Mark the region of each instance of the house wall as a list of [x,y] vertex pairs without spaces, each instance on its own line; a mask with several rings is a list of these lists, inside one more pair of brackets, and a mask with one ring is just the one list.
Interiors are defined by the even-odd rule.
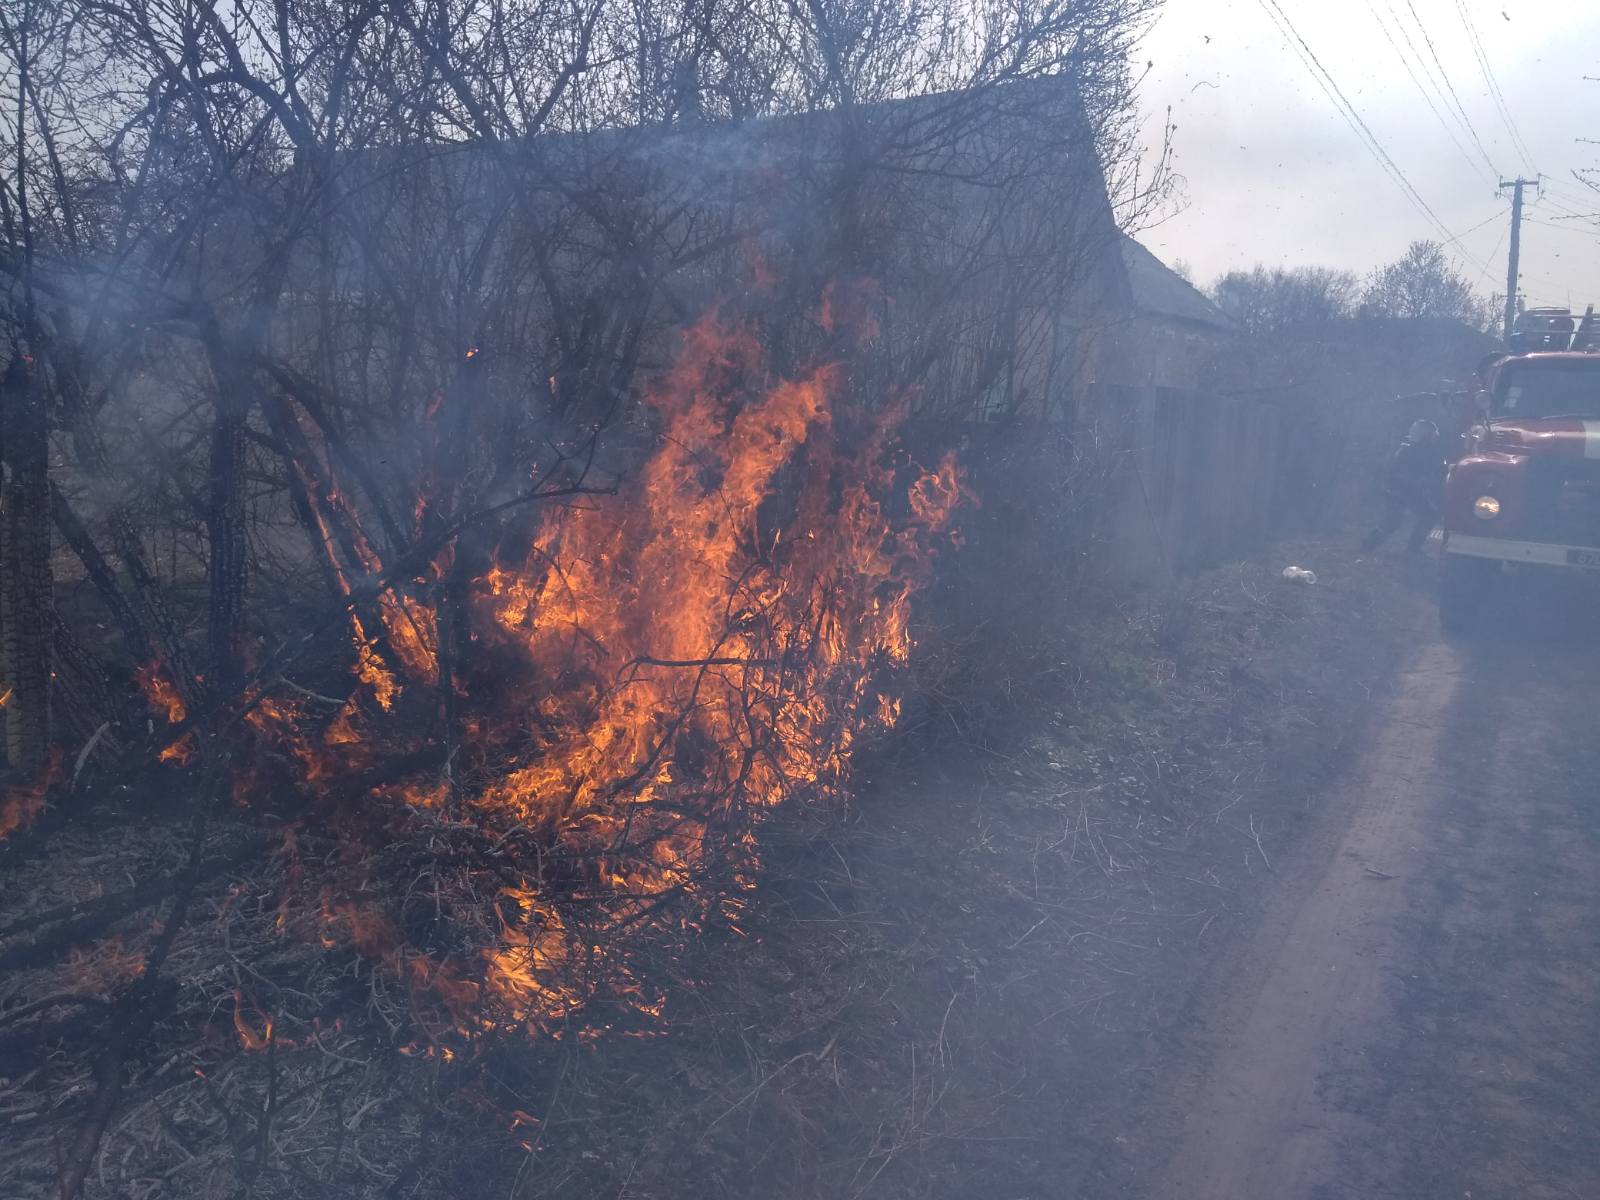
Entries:
[[1126,581],[1147,582],[1246,552],[1271,536],[1274,497],[1282,463],[1283,430],[1277,405],[1258,399],[1221,396],[1191,388],[1105,384],[1096,389],[1095,408],[1112,434],[1115,462],[1102,503],[1095,541],[1095,558],[1101,570]]
[[1274,341],[1225,336],[1211,338],[1186,325],[1133,318],[1107,330],[1096,362],[1097,378],[1087,419],[1115,465],[1095,522],[1095,558],[1105,570],[1135,581],[1152,581],[1171,571],[1228,558],[1292,529],[1344,529],[1376,519],[1385,464],[1410,422],[1419,415],[1443,420],[1445,413],[1421,409],[1416,393],[1446,393],[1463,384],[1494,340],[1455,322],[1350,320]]
[[1095,379],[1102,383],[1136,387],[1209,388],[1217,373],[1217,360],[1238,345],[1238,334],[1193,322],[1140,313],[1117,318],[1106,327],[1096,362]]
[[1136,313],[1104,328],[1095,360],[1095,379],[1086,415],[1112,458],[1097,524],[1095,558],[1100,569],[1130,582],[1153,581],[1173,572],[1243,553],[1267,538],[1284,454],[1283,428],[1275,398],[1259,395],[1222,395],[1215,386],[1220,364],[1238,348],[1238,336],[1189,321]]

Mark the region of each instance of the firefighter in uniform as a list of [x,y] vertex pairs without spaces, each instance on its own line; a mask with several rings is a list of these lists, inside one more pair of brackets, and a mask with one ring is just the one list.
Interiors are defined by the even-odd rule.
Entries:
[[1442,481],[1446,468],[1437,426],[1427,419],[1413,422],[1407,435],[1390,459],[1384,492],[1386,509],[1383,518],[1363,540],[1362,550],[1369,553],[1375,550],[1397,531],[1410,514],[1415,518],[1407,548],[1411,554],[1420,554],[1437,517]]

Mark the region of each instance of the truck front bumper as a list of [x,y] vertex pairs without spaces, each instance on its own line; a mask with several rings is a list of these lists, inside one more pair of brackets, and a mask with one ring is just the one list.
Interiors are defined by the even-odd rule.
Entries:
[[1444,554],[1459,555],[1521,564],[1591,570],[1600,570],[1600,548],[1515,540],[1454,533],[1445,535],[1442,550]]

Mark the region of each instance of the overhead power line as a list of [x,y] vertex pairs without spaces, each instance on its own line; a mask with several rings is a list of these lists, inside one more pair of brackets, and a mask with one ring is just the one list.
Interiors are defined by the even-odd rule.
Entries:
[[[1501,247],[1504,243],[1509,231],[1509,225],[1502,226],[1500,234],[1488,257],[1491,263],[1498,257]],[[1480,276],[1493,288],[1497,285],[1491,274],[1490,269],[1486,266],[1480,269]],[[1496,215],[1497,217],[1502,216],[1509,211],[1509,207]]]
[[[1367,6],[1384,37],[1402,63],[1408,75],[1454,146],[1482,180],[1492,187],[1500,175],[1484,155],[1484,162],[1490,167],[1487,173],[1467,150],[1412,64],[1411,58],[1402,50],[1372,0],[1367,0]],[[1439,94],[1440,100],[1444,100],[1443,92],[1433,79],[1410,37],[1391,5],[1389,10],[1401,35],[1422,67],[1434,92]]]
[[1558,231],[1574,234],[1590,239],[1600,236],[1600,231],[1594,230],[1588,230],[1568,225],[1560,225],[1550,221],[1546,221],[1531,217],[1524,217],[1525,222],[1542,226]]
[[1592,208],[1595,202],[1595,197],[1569,197],[1564,193],[1545,187],[1541,178],[1539,190],[1539,203],[1555,212],[1570,215],[1579,215],[1585,210]]
[[1494,221],[1498,220],[1509,212],[1509,205],[1458,234],[1451,241],[1459,241]]
[[1581,196],[1585,193],[1582,187],[1553,176],[1546,176],[1541,179],[1541,192],[1555,195],[1559,197],[1568,197]]
[[[1437,233],[1443,246],[1459,243],[1459,236],[1452,233],[1406,176],[1361,116],[1332,75],[1302,36],[1277,0],[1258,0],[1263,9],[1284,34],[1315,80],[1365,147],[1383,169],[1396,183],[1412,204]],[[1456,245],[1460,254],[1481,269],[1486,269],[1464,247]]]
[[1561,190],[1563,189],[1583,193],[1588,190],[1588,185],[1574,173],[1570,174],[1547,175],[1547,186]]
[[1276,0],[1259,0],[1264,10],[1290,41],[1292,46],[1323,92],[1333,103],[1350,128],[1379,164],[1398,184],[1411,202],[1442,236],[1450,236],[1449,231],[1400,170],[1325,67]]
[[1418,13],[1412,0],[1405,0],[1406,6],[1412,17],[1454,105],[1455,111],[1464,128],[1497,179],[1501,177],[1501,173],[1490,157],[1450,78],[1426,25]]
[[1464,0],[1456,0],[1456,7],[1467,33],[1484,78],[1502,121],[1523,164],[1530,174],[1537,174],[1530,154],[1522,138],[1503,95],[1475,25]]
[[1596,191],[1581,186],[1571,185],[1552,179],[1541,178],[1540,195],[1554,197],[1556,203],[1580,206],[1592,206],[1596,199]]
[[1543,205],[1557,214],[1561,214],[1562,218],[1568,219],[1581,216],[1579,206],[1566,204],[1543,198]]
[[[1496,243],[1488,255],[1487,264],[1473,259],[1471,264],[1477,269],[1478,275],[1492,289],[1501,285],[1493,277],[1491,264],[1496,260],[1508,234],[1509,224],[1502,224]],[[1454,239],[1457,243],[1493,222],[1501,221],[1511,210],[1508,205],[1481,221],[1465,230]]]

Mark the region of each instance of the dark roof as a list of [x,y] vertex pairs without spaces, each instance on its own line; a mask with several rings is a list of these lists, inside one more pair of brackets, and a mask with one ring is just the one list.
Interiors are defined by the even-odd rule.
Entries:
[[1219,331],[1236,331],[1238,324],[1194,287],[1160,261],[1156,256],[1132,238],[1124,235],[1120,240],[1121,255],[1134,309],[1142,314],[1203,325]]

